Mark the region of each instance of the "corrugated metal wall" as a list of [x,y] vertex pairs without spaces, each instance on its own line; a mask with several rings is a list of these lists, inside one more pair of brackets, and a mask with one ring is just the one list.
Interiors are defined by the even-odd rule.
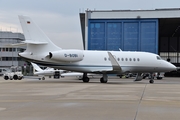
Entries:
[[115,19],[113,20],[105,19],[101,20],[97,19],[89,19],[88,24],[88,49],[91,50],[119,50],[119,48],[125,51],[145,51],[154,53],[158,53],[158,20],[156,19],[152,19],[124,20],[119,20]]

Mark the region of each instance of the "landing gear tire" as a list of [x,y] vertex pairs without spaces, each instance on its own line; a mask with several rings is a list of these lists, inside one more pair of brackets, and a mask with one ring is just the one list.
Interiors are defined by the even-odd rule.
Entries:
[[149,83],[153,84],[154,82],[154,80],[150,80]]
[[100,82],[103,83],[107,83],[107,78],[106,80],[102,77],[101,79],[100,77]]
[[45,80],[45,77],[42,77],[42,80]]
[[161,77],[157,77],[158,80],[161,80],[163,78]]
[[84,83],[88,83],[89,82],[89,78],[87,77],[83,77],[83,81]]

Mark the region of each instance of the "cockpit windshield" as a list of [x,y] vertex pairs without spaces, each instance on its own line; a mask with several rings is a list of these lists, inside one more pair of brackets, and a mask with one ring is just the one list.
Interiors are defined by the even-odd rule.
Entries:
[[156,56],[157,60],[161,60],[163,59],[159,56]]

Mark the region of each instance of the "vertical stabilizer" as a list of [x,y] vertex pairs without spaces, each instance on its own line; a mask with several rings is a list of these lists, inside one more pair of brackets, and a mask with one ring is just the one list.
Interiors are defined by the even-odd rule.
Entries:
[[44,71],[36,64],[31,62],[32,65],[35,70],[39,72],[42,71]]
[[19,18],[21,24],[21,28],[22,27],[25,38],[25,43],[30,44],[46,44],[50,47],[47,48],[51,48],[55,50],[56,49],[62,49],[58,47],[44,34],[44,33],[29,17],[20,15]]

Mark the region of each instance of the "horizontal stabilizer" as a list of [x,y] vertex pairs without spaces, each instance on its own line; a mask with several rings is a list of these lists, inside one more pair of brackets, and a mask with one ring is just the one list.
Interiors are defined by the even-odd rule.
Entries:
[[26,43],[17,43],[15,44],[10,44],[4,45],[7,47],[17,47],[26,46]]
[[25,40],[27,41],[22,41],[23,43],[32,44],[48,44],[48,42],[39,42],[31,41]]
[[120,66],[114,57],[109,51],[108,53],[109,57],[114,71],[121,71],[122,70]]

